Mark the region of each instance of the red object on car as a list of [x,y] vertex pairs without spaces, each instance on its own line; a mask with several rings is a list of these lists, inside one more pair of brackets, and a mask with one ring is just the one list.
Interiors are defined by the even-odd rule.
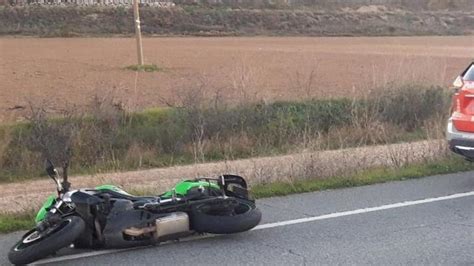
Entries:
[[447,137],[450,149],[455,152],[469,159],[474,159],[474,62],[472,62],[456,79],[453,84],[455,91],[452,99],[451,116],[448,121],[447,133]]

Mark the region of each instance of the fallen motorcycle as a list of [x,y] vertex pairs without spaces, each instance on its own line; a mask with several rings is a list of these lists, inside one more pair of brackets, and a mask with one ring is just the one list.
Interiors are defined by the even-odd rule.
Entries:
[[131,195],[116,186],[104,185],[91,189],[70,190],[70,184],[65,176],[61,183],[59,173],[48,160],[46,170],[57,186],[57,195],[49,196],[35,218],[36,227],[28,232],[11,248],[8,257],[12,264],[27,264],[48,256],[63,248],[73,244],[75,248],[123,248],[155,244],[197,233],[229,234],[247,231],[256,226],[261,221],[261,212],[256,208],[255,201],[249,197],[246,181],[242,177],[234,175],[223,175],[217,178],[202,178],[180,182],[171,190],[159,196],[141,197]]

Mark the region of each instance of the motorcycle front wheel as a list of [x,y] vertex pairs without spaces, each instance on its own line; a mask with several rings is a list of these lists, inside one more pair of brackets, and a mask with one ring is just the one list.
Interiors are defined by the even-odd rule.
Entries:
[[39,232],[35,229],[31,230],[24,235],[21,240],[14,245],[10,250],[8,257],[12,264],[19,265],[28,264],[52,254],[58,250],[69,245],[84,231],[85,225],[84,221],[79,216],[70,216],[64,218],[57,224],[49,228],[44,232]]

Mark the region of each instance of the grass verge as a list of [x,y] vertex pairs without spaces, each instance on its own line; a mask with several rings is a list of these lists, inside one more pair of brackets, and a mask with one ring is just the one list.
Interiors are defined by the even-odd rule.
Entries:
[[218,99],[207,99],[200,89],[187,91],[173,107],[152,109],[140,112],[129,112],[122,104],[109,97],[93,97],[87,111],[80,112],[74,108],[57,117],[42,108],[32,108],[30,121],[11,125],[0,125],[0,182],[12,182],[44,175],[41,164],[47,157],[59,166],[66,158],[70,159],[70,174],[75,175],[79,174],[154,168],[188,164],[295,153],[303,149],[314,150],[328,150],[441,138],[450,101],[446,90],[440,87],[427,87],[415,85],[408,85],[400,87],[385,88],[383,93],[360,99],[341,98],[337,99],[318,99],[267,103],[257,102],[245,102],[235,105],[228,105]]
[[[291,182],[275,182],[264,184],[256,185],[252,187],[252,194],[256,199],[277,196],[282,196],[292,194],[317,191],[367,185],[387,182],[419,178],[432,175],[453,173],[474,170],[474,164],[466,161],[458,157],[450,156],[446,158],[435,162],[411,164],[400,168],[379,167],[365,170],[353,175],[347,176],[340,176],[324,179],[313,178],[309,179]],[[30,212],[11,215],[0,214],[0,233],[6,233],[21,230],[26,230],[34,226],[34,213]],[[133,191],[137,194],[143,194],[142,191]]]
[[449,157],[436,162],[412,164],[398,168],[381,167],[365,170],[350,176],[339,176],[323,179],[308,179],[291,182],[274,182],[267,184],[262,184],[252,187],[252,195],[256,198],[262,198],[276,196],[281,196],[299,193],[318,191],[323,190],[343,188],[367,185],[392,181],[396,181],[419,178],[432,175],[453,173],[474,170],[474,164],[457,157],[449,156]]
[[26,213],[10,214],[11,215],[4,214],[0,214],[0,233],[5,233],[22,230],[27,230],[31,228],[35,225],[34,219],[36,215],[32,212],[24,212]]

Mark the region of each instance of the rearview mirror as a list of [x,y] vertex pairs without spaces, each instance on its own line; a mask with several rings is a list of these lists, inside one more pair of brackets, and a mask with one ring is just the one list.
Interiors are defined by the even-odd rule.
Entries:
[[464,84],[464,83],[461,76],[458,76],[453,83],[454,88],[457,89],[461,89]]
[[63,190],[63,187],[60,182],[58,178],[59,178],[58,172],[57,171],[52,163],[48,158],[46,161],[46,171],[47,173],[56,184],[57,188],[58,195],[60,195]]
[[46,161],[46,171],[49,176],[53,178],[57,177],[56,176],[56,173],[55,168],[51,161],[48,158]]

